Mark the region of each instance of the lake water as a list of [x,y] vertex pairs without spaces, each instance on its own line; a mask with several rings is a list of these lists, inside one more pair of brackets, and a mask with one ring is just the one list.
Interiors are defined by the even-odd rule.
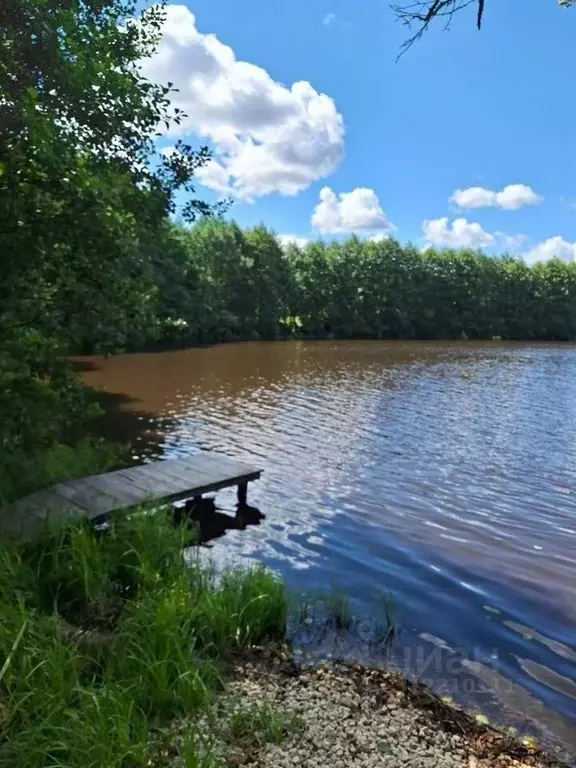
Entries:
[[[267,515],[261,524],[230,531],[210,544],[215,562],[261,561],[281,572],[294,592],[335,588],[349,595],[357,615],[369,617],[379,596],[392,592],[400,633],[394,662],[406,673],[422,678],[441,692],[542,739],[576,752],[576,346],[561,345],[383,342],[252,343],[84,360],[86,383],[110,393],[112,434],[135,441],[135,460],[181,456],[204,449],[224,452],[266,469],[261,481],[251,485],[249,501]],[[378,664],[378,652],[363,641],[370,625],[366,623],[349,635],[347,653]],[[235,493],[224,490],[216,498],[223,511],[234,515]]]

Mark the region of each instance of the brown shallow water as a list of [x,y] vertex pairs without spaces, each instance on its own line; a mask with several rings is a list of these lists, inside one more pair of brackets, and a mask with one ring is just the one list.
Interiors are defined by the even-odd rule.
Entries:
[[[262,524],[231,531],[213,543],[212,555],[217,562],[261,560],[282,573],[294,590],[338,588],[350,596],[359,615],[369,615],[375,596],[392,591],[402,629],[398,665],[442,691],[527,729],[526,718],[536,722],[537,735],[576,750],[576,347],[567,345],[363,342],[250,343],[180,351],[84,359],[85,382],[115,396],[110,412],[113,435],[134,440],[136,459],[180,456],[207,448],[260,464],[266,471],[249,498],[267,515]],[[373,654],[362,640],[368,625],[349,638],[351,655]],[[234,494],[223,491],[217,499],[224,512],[234,513]]]

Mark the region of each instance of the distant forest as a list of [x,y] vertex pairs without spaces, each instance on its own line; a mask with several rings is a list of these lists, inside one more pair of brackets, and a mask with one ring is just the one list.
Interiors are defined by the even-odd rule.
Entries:
[[[135,350],[153,341],[188,345],[250,339],[317,338],[572,340],[576,338],[576,264],[556,260],[531,266],[512,256],[493,257],[469,250],[419,250],[390,239],[374,242],[353,237],[341,242],[311,242],[303,248],[291,243],[283,248],[277,237],[263,226],[243,230],[238,225],[215,218],[189,228],[167,224],[161,236],[148,247],[146,258],[150,265],[151,287],[146,294],[151,313],[148,323],[129,329],[127,347]],[[106,338],[88,333],[81,341],[84,351],[95,351]]]

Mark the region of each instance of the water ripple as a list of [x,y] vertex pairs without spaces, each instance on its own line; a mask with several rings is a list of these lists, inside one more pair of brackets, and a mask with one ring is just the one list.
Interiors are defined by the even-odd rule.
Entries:
[[[229,560],[262,560],[282,572],[295,589],[342,587],[361,609],[373,595],[392,589],[405,630],[404,646],[426,643],[443,654],[448,649],[483,649],[481,659],[469,660],[466,670],[481,679],[509,680],[514,695],[498,697],[519,708],[540,701],[538,719],[566,744],[576,718],[576,632],[576,348],[566,345],[528,345],[351,342],[252,344],[111,358],[86,374],[86,382],[134,398],[130,407],[153,415],[142,419],[138,455],[173,458],[203,449],[219,451],[262,465],[266,473],[251,493],[251,501],[267,513],[265,524],[229,533],[212,547],[212,557]],[[233,515],[234,493],[222,491],[217,502]],[[488,672],[486,662],[494,648],[499,668]]]

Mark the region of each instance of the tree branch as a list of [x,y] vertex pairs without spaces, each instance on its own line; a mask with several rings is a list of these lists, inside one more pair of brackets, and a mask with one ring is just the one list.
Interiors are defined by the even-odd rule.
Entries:
[[477,25],[477,29],[480,30],[481,28],[484,10],[484,8],[485,0],[478,0],[478,4]]
[[430,24],[437,18],[446,18],[446,29],[450,26],[454,14],[474,3],[478,3],[477,25],[480,30],[483,17],[485,0],[416,0],[418,1],[402,6],[394,4],[391,8],[398,19],[411,30],[414,24],[418,25],[416,32],[402,44],[399,58],[426,32]]

